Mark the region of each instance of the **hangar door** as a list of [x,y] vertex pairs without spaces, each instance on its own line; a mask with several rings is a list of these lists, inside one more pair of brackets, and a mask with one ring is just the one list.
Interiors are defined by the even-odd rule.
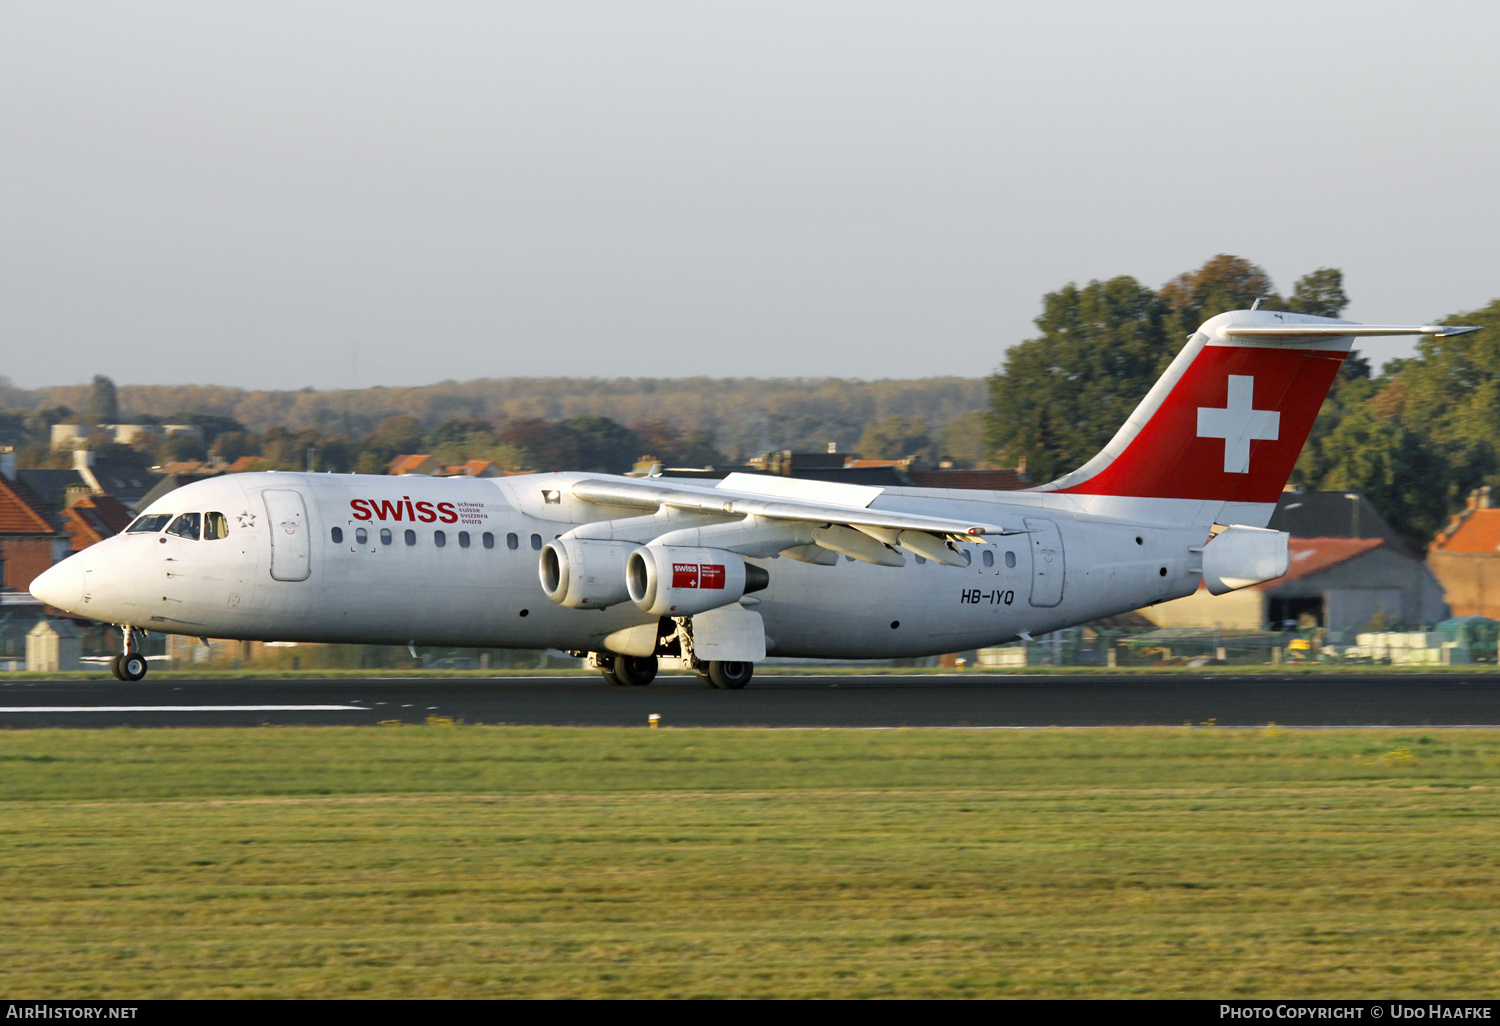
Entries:
[[1025,518],[1024,524],[1028,532],[1032,557],[1033,577],[1030,604],[1039,607],[1054,607],[1060,603],[1063,596],[1065,569],[1063,545],[1059,530],[1055,522],[1045,519]]
[[268,489],[263,492],[271,533],[271,549],[270,572],[273,579],[281,581],[305,581],[310,575],[310,538],[305,503],[300,492],[287,489]]

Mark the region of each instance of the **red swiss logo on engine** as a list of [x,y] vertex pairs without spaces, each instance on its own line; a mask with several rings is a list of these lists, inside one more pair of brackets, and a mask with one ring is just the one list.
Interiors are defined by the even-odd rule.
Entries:
[[721,564],[696,564],[674,563],[672,588],[712,589],[721,590],[725,588],[725,567]]

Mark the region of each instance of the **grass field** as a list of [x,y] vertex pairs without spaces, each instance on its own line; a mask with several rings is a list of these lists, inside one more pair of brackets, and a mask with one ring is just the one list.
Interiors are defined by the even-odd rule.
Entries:
[[434,724],[426,727],[0,731],[0,993],[9,998],[667,996],[1490,997],[1500,957],[1500,732],[1456,730],[1226,730],[1214,728],[1012,731],[798,731],[515,728]]

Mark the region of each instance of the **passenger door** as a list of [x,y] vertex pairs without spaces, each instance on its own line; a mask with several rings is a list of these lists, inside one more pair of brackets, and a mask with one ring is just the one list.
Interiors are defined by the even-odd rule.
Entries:
[[1062,539],[1056,523],[1048,519],[1025,518],[1024,523],[1028,533],[1032,557],[1033,577],[1030,604],[1039,607],[1054,607],[1060,604],[1063,596],[1065,576],[1065,563]]
[[299,492],[287,489],[266,489],[263,494],[271,531],[271,551],[270,572],[273,579],[280,581],[304,581],[310,576],[310,535],[304,499]]

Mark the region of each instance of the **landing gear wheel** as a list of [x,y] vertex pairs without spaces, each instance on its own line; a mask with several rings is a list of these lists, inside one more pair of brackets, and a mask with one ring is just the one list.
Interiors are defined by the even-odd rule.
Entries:
[[146,676],[148,665],[146,658],[138,653],[126,653],[118,658],[119,674],[123,680],[134,682],[140,680]]
[[719,687],[712,680],[706,669],[695,669],[694,673],[705,687],[715,688]]
[[614,659],[613,673],[622,685],[640,686],[650,684],[657,674],[658,662],[656,656],[640,657],[620,655]]
[[120,665],[124,655],[117,655],[111,660],[109,665],[113,676],[118,680],[123,681],[127,679],[124,675]]
[[742,689],[751,681],[755,664],[750,662],[738,661],[711,661],[708,665],[708,675],[711,682],[715,687],[723,689]]
[[624,682],[616,675],[612,666],[607,667],[599,667],[599,671],[604,679],[610,684],[614,686],[623,686]]

